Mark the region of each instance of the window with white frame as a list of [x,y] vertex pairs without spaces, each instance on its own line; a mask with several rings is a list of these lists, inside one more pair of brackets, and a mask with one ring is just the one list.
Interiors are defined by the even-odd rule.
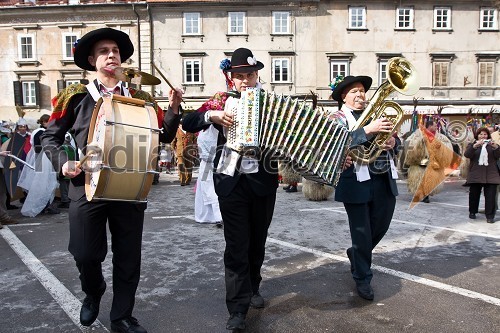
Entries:
[[73,50],[74,44],[78,38],[76,34],[70,33],[63,33],[62,38],[62,49],[63,59],[65,60],[69,60],[73,59]]
[[396,29],[413,29],[414,27],[414,9],[411,7],[398,7],[396,10]]
[[450,62],[448,61],[437,61],[433,63],[433,86],[437,87],[444,86],[449,86],[449,76]]
[[184,65],[183,71],[184,75],[184,83],[189,84],[203,83],[202,82],[201,73],[202,67],[201,69],[202,64],[201,59],[184,59],[183,63]]
[[478,85],[482,87],[487,86],[489,87],[494,86],[495,82],[494,83],[495,63],[494,61],[486,61],[480,60],[478,63]]
[[451,29],[451,7],[435,7],[434,10],[434,29]]
[[245,25],[246,13],[244,12],[229,12],[228,15],[228,33],[231,34],[245,34],[246,32],[246,23]]
[[495,8],[481,8],[480,13],[480,29],[490,30],[490,29],[494,30],[498,29],[498,10]]
[[184,13],[183,19],[184,27],[184,32],[182,32],[186,35],[197,35],[201,34],[201,14],[197,12],[192,12],[190,13]]
[[22,82],[23,103],[24,106],[33,106],[37,105],[36,96],[36,91],[35,82],[33,81],[26,81]]
[[36,60],[35,47],[35,39],[34,34],[22,34],[18,36],[18,48],[19,60]]
[[291,78],[290,63],[291,63],[290,58],[277,57],[273,57],[275,58],[272,58],[272,82],[275,83],[287,83],[291,82]]
[[378,72],[379,85],[380,85],[387,80],[387,66],[388,60],[386,59],[380,59],[379,62],[379,74]]
[[65,80],[65,83],[66,87],[67,87],[73,84],[78,84],[82,81],[78,79],[68,79],[70,80]]
[[354,7],[350,6],[349,9],[349,28],[352,29],[366,29],[366,7]]
[[289,34],[291,33],[290,24],[290,12],[276,11],[275,10],[272,14],[273,20],[273,25],[272,23],[273,29],[273,34]]
[[339,76],[345,77],[350,74],[349,73],[349,61],[345,59],[334,59],[330,60],[330,82],[334,82],[336,77]]

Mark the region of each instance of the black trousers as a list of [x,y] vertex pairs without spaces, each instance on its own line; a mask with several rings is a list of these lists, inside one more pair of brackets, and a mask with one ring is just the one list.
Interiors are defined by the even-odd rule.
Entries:
[[135,302],[135,295],[140,277],[142,235],[143,227],[145,204],[135,204],[123,202],[88,202],[84,196],[81,200],[71,202],[69,211],[70,231],[69,251],[74,257],[80,276],[82,290],[89,295],[98,295],[106,286],[102,272],[102,265],[107,253],[107,234],[106,225],[108,221],[111,237],[111,247],[113,254],[112,260],[113,266],[113,300],[110,315],[111,322],[132,315]]
[[352,246],[352,252],[354,271],[352,275],[356,283],[370,283],[373,276],[371,268],[372,258],[372,251],[385,235],[390,225],[395,207],[396,199],[392,193],[386,175],[381,176],[372,176],[372,191],[371,200],[365,203],[358,204],[344,203],[344,206],[348,215]]
[[226,303],[229,313],[239,312],[247,313],[252,295],[258,291],[262,278],[260,273],[265,254],[265,244],[275,205],[276,193],[265,196],[257,196],[251,189],[245,176],[243,174],[230,195],[226,197],[219,197],[219,203],[224,225],[224,235],[226,243],[224,258],[225,269]]
[[478,212],[479,203],[480,201],[481,189],[484,188],[485,206],[485,214],[487,219],[494,219],[496,211],[496,206],[497,184],[488,184],[474,183],[470,183],[469,196],[469,212],[474,214]]

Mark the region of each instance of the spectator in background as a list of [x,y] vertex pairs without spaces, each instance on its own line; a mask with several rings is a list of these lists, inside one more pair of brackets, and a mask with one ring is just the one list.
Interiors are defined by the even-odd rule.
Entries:
[[485,204],[485,209],[486,221],[489,223],[494,223],[495,211],[495,198],[497,191],[497,187],[500,182],[500,177],[498,168],[496,163],[500,155],[499,145],[491,140],[491,134],[487,128],[483,127],[477,130],[475,136],[475,141],[467,146],[464,156],[470,159],[470,166],[467,178],[467,183],[470,187],[469,194],[469,219],[476,219],[482,188],[484,190]]

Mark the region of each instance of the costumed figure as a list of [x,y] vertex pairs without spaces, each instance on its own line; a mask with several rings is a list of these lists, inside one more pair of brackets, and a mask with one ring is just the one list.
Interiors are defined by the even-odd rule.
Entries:
[[35,166],[34,170],[27,167],[23,168],[18,182],[18,186],[26,190],[27,194],[25,201],[21,210],[22,215],[30,217],[34,217],[43,211],[52,214],[57,214],[61,212],[58,209],[51,207],[58,185],[57,176],[48,157],[44,154],[39,154],[42,150],[41,137],[45,130],[49,119],[49,115],[42,115],[38,122],[41,125],[31,133],[30,150],[27,155],[26,162],[31,165]]
[[195,160],[197,157],[196,136],[192,133],[187,132],[182,128],[182,124],[180,124],[175,137],[171,144],[172,148],[176,154],[177,165],[180,183],[181,186],[190,185],[192,178],[193,167],[195,163]]
[[305,178],[302,178],[302,191],[305,197],[306,198],[311,201],[323,201],[327,200],[334,192],[334,188],[314,181],[309,180]]
[[451,166],[454,156],[453,148],[450,140],[444,135],[438,132],[435,123],[431,120],[426,121],[426,128],[421,128],[408,137],[408,144],[406,153],[405,164],[409,165],[407,185],[409,192],[414,195],[412,203],[422,201],[427,203],[430,202],[429,196],[435,195],[441,191],[441,185],[447,174],[445,173]]
[[284,192],[290,193],[297,192],[298,190],[298,184],[301,180],[302,176],[294,171],[292,166],[287,163],[283,162],[279,162],[279,173],[281,176],[282,183],[287,184],[289,184],[286,186],[282,188],[286,191]]
[[215,192],[213,177],[213,160],[216,152],[218,132],[214,126],[210,126],[205,130],[199,132],[197,140],[200,160],[199,174],[196,185],[195,202],[195,221],[201,223],[215,223],[219,226],[222,226],[222,218],[219,206],[218,198]]
[[[230,126],[234,124],[234,115],[233,108],[237,104],[236,93],[218,92],[196,112],[187,115],[182,122],[185,130],[195,133],[214,125],[218,132],[216,154],[214,160],[214,184],[219,203],[224,225],[224,235],[226,246],[224,256],[226,295],[226,305],[230,316],[226,325],[227,330],[241,330],[246,328],[245,320],[249,307],[260,308],[265,306],[264,298],[260,295],[261,269],[264,259],[267,234],[273,215],[278,183],[277,163],[263,150],[260,159],[245,157],[227,147],[225,133]],[[235,50],[230,61],[226,58],[220,63],[228,88],[240,92],[249,87],[260,87],[258,71],[265,66],[257,60],[249,49],[240,48]]]
[[180,119],[182,91],[172,89],[169,93],[169,108],[165,113],[147,92],[126,87],[125,83],[117,78],[117,68],[133,55],[134,47],[128,35],[121,31],[110,28],[101,28],[87,33],[75,44],[74,59],[76,65],[86,71],[96,71],[96,79],[87,84],[73,84],[61,91],[52,101],[54,109],[47,128],[42,137],[43,148],[50,158],[55,170],[71,180],[68,196],[70,200],[69,215],[70,238],[68,248],[73,256],[80,274],[81,287],[85,295],[80,312],[80,323],[84,326],[90,326],[98,317],[101,298],[107,286],[102,271],[102,264],[108,251],[107,230],[109,228],[113,258],[112,262],[113,296],[110,314],[111,332],[131,332],[142,333],[147,332],[132,315],[135,302],[135,296],[140,277],[142,238],[144,214],[147,204],[142,202],[115,200],[87,200],[85,188],[86,184],[86,174],[82,168],[89,168],[89,164],[70,160],[63,147],[66,133],[71,129],[79,152],[87,154],[89,131],[98,131],[99,127],[91,129],[91,122],[97,102],[116,94],[144,100],[152,104],[158,121],[157,126],[164,130],[158,134],[160,142],[169,142],[174,138]]

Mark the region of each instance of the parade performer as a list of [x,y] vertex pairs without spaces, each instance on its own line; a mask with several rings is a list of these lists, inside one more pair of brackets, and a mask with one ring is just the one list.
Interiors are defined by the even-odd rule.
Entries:
[[45,130],[50,116],[44,113],[37,122],[41,126],[32,131],[30,142],[31,148],[26,157],[26,162],[30,165],[35,166],[35,170],[27,167],[23,168],[17,185],[28,192],[20,214],[30,217],[34,217],[41,212],[52,214],[57,214],[61,213],[58,209],[51,206],[55,196],[55,192],[58,186],[57,176],[48,158],[45,154],[39,154],[42,150],[41,137]]
[[195,203],[195,221],[199,223],[215,223],[218,227],[222,227],[222,218],[217,195],[215,192],[213,177],[213,162],[217,145],[218,132],[216,128],[211,126],[206,129],[199,132],[197,140],[200,160],[200,164],[197,182],[196,184]]
[[112,332],[147,332],[132,315],[140,274],[142,233],[146,203],[138,203],[123,201],[88,201],[85,195],[85,175],[75,161],[69,161],[62,147],[65,140],[65,134],[72,128],[78,150],[85,152],[92,114],[94,107],[101,96],[113,93],[145,100],[154,103],[158,118],[158,126],[165,130],[160,134],[160,142],[170,142],[175,135],[180,118],[182,91],[173,89],[169,93],[169,109],[164,113],[149,94],[141,90],[127,89],[124,83],[116,78],[115,69],[133,55],[134,47],[128,35],[121,31],[109,28],[102,28],[86,33],[76,44],[74,51],[74,60],[76,65],[84,70],[96,72],[96,79],[87,85],[77,84],[69,86],[58,94],[52,101],[54,109],[47,128],[42,138],[43,147],[50,158],[55,169],[71,179],[69,191],[70,204],[69,213],[70,232],[69,249],[73,256],[80,274],[81,286],[86,295],[80,313],[80,321],[83,326],[90,326],[98,316],[101,297],[105,293],[106,285],[102,271],[102,265],[107,253],[106,225],[109,221],[113,253],[113,299],[110,314]]
[[[372,252],[376,245],[381,241],[388,229],[394,212],[398,192],[396,183],[397,173],[393,158],[400,143],[399,139],[392,137],[386,141],[384,150],[376,160],[368,165],[356,162],[351,165],[342,172],[335,193],[335,200],[343,203],[348,216],[352,245],[346,252],[351,264],[351,271],[359,296],[367,300],[374,300],[374,293],[370,283],[373,276],[371,268]],[[339,111],[333,114],[334,118],[346,124],[349,129],[353,128],[364,110],[366,105],[366,91],[371,87],[372,79],[367,76],[348,76],[344,78],[339,78],[332,86],[332,98],[339,102]],[[387,131],[392,129],[392,122],[385,118],[374,120],[365,126],[351,132],[352,136],[352,145],[360,145],[369,143],[380,131]]]
[[176,155],[177,166],[180,183],[181,186],[189,185],[192,179],[192,175],[194,163],[197,153],[196,140],[196,136],[192,133],[187,132],[182,128],[182,124],[180,124],[175,137],[171,144],[173,150],[175,151]]
[[447,175],[445,172],[447,168],[449,169],[454,158],[453,148],[450,140],[444,135],[438,132],[434,121],[428,120],[426,123],[425,128],[421,128],[408,137],[408,144],[406,154],[405,163],[409,165],[407,186],[410,193],[414,194],[413,203],[422,201],[426,203],[430,202],[429,196],[439,193],[441,189],[441,184]]
[[[226,304],[230,316],[226,326],[228,330],[240,330],[246,327],[245,319],[249,307],[260,308],[264,307],[264,301],[259,291],[261,280],[261,268],[264,260],[266,240],[274,209],[278,184],[277,163],[272,161],[266,152],[262,152],[262,158],[258,160],[243,157],[225,146],[226,140],[223,130],[233,124],[233,115],[224,112],[225,105],[231,103],[232,96],[225,92],[218,92],[196,112],[187,115],[183,121],[184,129],[191,132],[197,132],[213,125],[218,131],[218,145],[214,163],[216,170],[214,174],[214,183],[219,202],[224,225],[224,234],[226,245],[224,256],[226,293]],[[249,87],[260,87],[258,71],[265,66],[257,60],[249,49],[240,48],[234,51],[230,61],[226,59],[221,62],[221,68],[225,76],[228,88],[240,92]]]

